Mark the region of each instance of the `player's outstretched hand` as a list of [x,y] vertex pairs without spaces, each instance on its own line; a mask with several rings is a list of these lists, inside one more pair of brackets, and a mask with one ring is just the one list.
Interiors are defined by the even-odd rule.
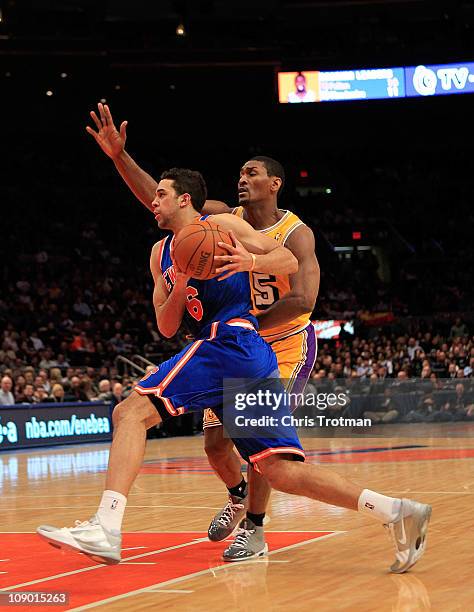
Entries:
[[125,147],[127,120],[121,123],[119,131],[115,127],[111,113],[108,105],[104,105],[98,102],[98,117],[94,110],[89,113],[98,130],[96,131],[88,125],[85,130],[94,138],[106,155],[113,159],[117,158],[123,151]]
[[[229,232],[233,245],[222,242],[218,242],[218,246],[228,251],[228,255],[215,256],[214,261],[216,265],[219,265],[223,266],[215,269],[218,274],[226,273],[218,278],[219,282],[239,272],[251,271],[253,264],[253,258],[251,254],[237,239],[231,229]],[[221,265],[227,261],[227,265]]]

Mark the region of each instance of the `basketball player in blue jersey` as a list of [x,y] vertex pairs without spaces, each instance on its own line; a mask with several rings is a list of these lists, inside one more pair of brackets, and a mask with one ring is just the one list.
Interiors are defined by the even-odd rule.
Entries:
[[[221,201],[207,200],[203,210],[207,213],[231,213],[244,218],[254,228],[290,249],[298,260],[298,272],[290,276],[282,274],[269,275],[251,272],[252,300],[252,314],[258,317],[260,335],[270,344],[277,358],[280,375],[288,392],[299,393],[303,391],[315,363],[317,352],[317,342],[315,330],[310,320],[318,292],[320,271],[315,252],[314,236],[310,228],[291,212],[279,209],[278,200],[284,185],[284,170],[280,163],[270,158],[259,156],[245,163],[241,169],[238,187],[239,207],[231,208]],[[223,541],[237,529],[235,543],[224,550],[223,557],[225,561],[239,561],[258,556],[266,547],[263,523],[271,492],[268,482],[249,465],[247,469],[248,484],[242,472],[242,462],[236,453],[231,439],[224,435],[224,428],[219,418],[209,408],[204,411],[203,426],[205,451],[211,466],[227,488],[228,502],[213,516],[208,529],[208,537],[213,541]],[[120,132],[116,129],[108,105],[98,104],[98,114],[92,111],[91,116],[98,130],[87,129],[105,153],[113,160],[117,170],[137,198],[151,211],[157,185],[156,181],[138,166],[125,150],[126,122],[121,123]]]
[[[228,248],[231,262],[221,265],[224,280],[215,279],[193,282],[172,262],[171,237],[157,244],[152,250],[151,265],[155,283],[153,299],[158,327],[165,337],[175,335],[187,311],[195,320],[197,328],[196,340],[146,376],[127,399],[116,406],[113,414],[114,432],[104,492],[97,512],[90,520],[77,523],[73,528],[59,528],[43,524],[37,530],[38,534],[56,547],[80,551],[99,563],[115,564],[121,560],[121,526],[129,492],[143,461],[147,429],[165,419],[190,411],[210,407],[217,411],[221,408],[224,378],[262,378],[274,376],[277,364],[273,351],[255,330],[256,320],[250,313],[249,271],[295,273],[298,262],[289,250],[255,230],[243,220],[228,214],[210,216],[222,228],[233,233],[234,246]],[[432,507],[411,500],[392,498],[361,487],[320,466],[304,463],[304,453],[293,427],[284,427],[279,438],[254,438],[233,440],[241,456],[259,471],[274,489],[366,513],[387,526],[392,534],[397,556],[391,570],[398,573],[404,572],[417,562],[425,550],[425,538]],[[199,217],[206,197],[205,183],[198,172],[174,169],[162,174],[153,203],[156,219],[160,228],[176,233]],[[189,311],[190,296],[201,303]]]

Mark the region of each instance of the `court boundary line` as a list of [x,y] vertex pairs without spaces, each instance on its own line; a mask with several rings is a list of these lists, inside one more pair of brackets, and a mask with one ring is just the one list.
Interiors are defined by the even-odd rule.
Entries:
[[[48,576],[28,582],[11,585],[0,588],[0,593],[6,591],[66,577],[107,567],[107,564],[95,564],[91,566],[67,572]],[[124,563],[155,554],[159,554],[173,550],[205,542],[209,542],[208,537],[197,538],[185,543],[132,556],[124,559]],[[314,538],[305,542],[294,545],[275,551],[270,551],[268,555],[308,543],[321,540],[336,535],[347,533],[346,531],[318,530],[314,531],[310,530],[308,531],[303,530],[299,531],[274,531],[270,533],[325,533],[326,535]],[[157,531],[153,532],[127,532],[128,534],[135,533],[151,533],[172,534],[187,533],[191,534],[198,533],[203,533],[200,531],[172,532]],[[0,534],[5,533],[14,535],[19,534],[34,534],[37,532],[0,532]],[[158,583],[145,588],[152,588],[163,583]],[[218,566],[212,570],[217,569],[222,566]],[[210,569],[203,571],[206,572],[210,571]],[[327,531],[332,531],[328,535]],[[221,567],[228,567],[226,565]]]
[[[183,504],[184,505],[128,505],[127,503],[127,508],[177,508],[200,509],[218,510],[223,506],[191,506]],[[0,512],[6,511],[25,510],[52,510],[53,508],[50,506],[46,507],[22,507],[8,508],[0,507]],[[73,506],[54,506],[54,509],[71,509],[77,508],[77,504]],[[82,505],[81,508],[86,508],[91,507],[96,508],[97,504],[92,505]]]
[[[308,530],[270,530],[266,529],[264,533],[327,533],[328,531],[336,533],[347,533],[347,530],[334,530],[330,529]],[[124,532],[125,534],[130,535],[139,533],[148,534],[152,533],[161,534],[177,534],[188,533],[192,534],[196,533],[200,534],[205,533],[201,530],[188,530],[184,531],[136,531]],[[22,531],[18,532],[0,531],[0,534],[36,534],[36,531]],[[207,537],[202,540],[210,541]],[[145,548],[143,547],[134,547],[137,548]],[[230,537],[226,539],[230,539]]]
[[[79,612],[110,603],[152,590],[160,587],[164,587],[181,582],[192,579],[224,569],[229,569],[258,562],[258,560],[250,559],[252,560],[235,563],[228,563],[169,580],[138,589],[102,600],[74,608],[70,608],[67,612]],[[348,532],[337,530],[325,535],[281,548],[277,550],[268,552],[266,556],[270,556],[309,544],[331,538],[332,537],[346,533]],[[320,530],[319,533],[324,532],[324,530]],[[291,532],[280,532],[283,533],[293,533]],[[306,532],[309,533],[317,533],[315,532]]]

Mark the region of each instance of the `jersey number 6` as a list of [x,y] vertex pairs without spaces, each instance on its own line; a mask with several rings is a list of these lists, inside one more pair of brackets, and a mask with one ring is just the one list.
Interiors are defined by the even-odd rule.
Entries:
[[186,289],[186,307],[190,315],[197,321],[201,321],[203,314],[203,307],[201,301],[197,299],[198,291],[195,287],[187,286]]

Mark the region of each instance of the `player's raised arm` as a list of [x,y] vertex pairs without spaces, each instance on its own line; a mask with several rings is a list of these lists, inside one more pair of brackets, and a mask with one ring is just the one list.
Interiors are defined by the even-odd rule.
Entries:
[[292,232],[286,243],[287,248],[294,254],[298,261],[298,271],[289,277],[290,285],[290,291],[281,297],[258,316],[260,330],[270,329],[287,322],[299,316],[313,311],[319,290],[320,276],[320,268],[315,253],[315,244],[313,232],[309,227],[302,225]]
[[164,283],[161,273],[159,261],[159,254],[161,247],[161,241],[153,246],[150,259],[150,267],[154,281],[153,302],[156,317],[157,325],[161,335],[165,337],[170,338],[175,335],[181,325],[185,310],[186,300],[186,288],[189,277],[180,272],[175,263],[174,265],[176,272],[176,282],[171,292],[168,292]]
[[[229,214],[212,216],[212,220],[229,232],[234,243],[233,247],[224,243],[219,243],[220,246],[228,251],[229,255],[215,257],[215,262],[223,267],[216,269],[220,273],[226,273],[220,280],[227,278],[233,274],[244,271],[256,271],[264,273],[293,274],[298,271],[298,262],[295,256],[285,247],[281,246],[272,238],[253,229],[251,225],[237,216]],[[231,261],[225,265],[221,265]]]
[[86,131],[91,134],[105,154],[112,159],[117,170],[133,193],[148,209],[152,211],[152,202],[155,196],[157,182],[146,172],[141,168],[125,150],[127,121],[123,121],[117,131],[109,107],[100,103],[98,103],[98,115],[92,110],[90,115],[98,131],[87,125]]
[[[91,110],[90,115],[98,131],[87,125],[86,131],[92,136],[105,154],[112,159],[117,170],[127,185],[140,202],[153,212],[152,202],[154,198],[158,184],[153,177],[143,170],[125,150],[127,121],[122,121],[118,131],[115,125],[109,107],[99,102],[98,107],[98,114]],[[203,208],[203,214],[215,214],[231,212],[231,208],[222,201],[214,200],[207,200]]]

